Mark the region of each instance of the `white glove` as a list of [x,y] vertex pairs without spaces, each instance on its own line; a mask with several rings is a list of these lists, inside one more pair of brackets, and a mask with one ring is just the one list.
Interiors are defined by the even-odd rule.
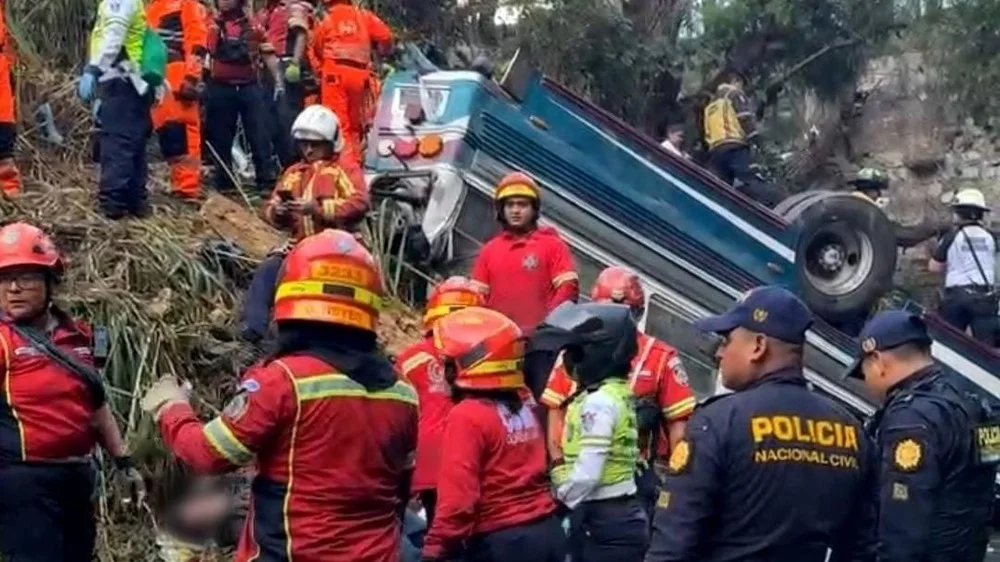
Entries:
[[188,394],[175,377],[167,375],[155,382],[147,391],[141,401],[141,406],[144,411],[153,415],[158,422],[159,413],[165,406],[175,403],[189,403]]

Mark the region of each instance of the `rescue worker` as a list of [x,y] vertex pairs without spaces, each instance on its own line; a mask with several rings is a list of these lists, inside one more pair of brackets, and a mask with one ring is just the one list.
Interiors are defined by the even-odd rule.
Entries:
[[[546,314],[563,302],[578,300],[579,282],[569,247],[552,227],[538,226],[541,192],[536,182],[524,172],[513,172],[503,177],[494,189],[494,206],[502,231],[483,245],[473,265],[470,277],[486,297],[488,306],[503,313],[517,323],[525,333],[530,333]],[[529,381],[529,386],[535,387],[534,381]]]
[[237,131],[237,123],[241,122],[251,151],[255,172],[257,188],[260,193],[267,194],[273,189],[276,175],[272,161],[272,152],[264,88],[257,74],[262,62],[266,68],[274,85],[274,97],[284,96],[284,80],[280,72],[278,59],[263,30],[249,19],[245,11],[245,0],[218,0],[219,15],[209,26],[208,47],[210,54],[210,72],[206,93],[206,114],[212,118],[206,120],[208,142],[217,160],[215,179],[216,188],[222,191],[234,189],[231,178],[232,158],[231,150]]
[[445,367],[445,377],[452,389],[455,404],[449,413],[442,444],[436,516],[424,541],[422,560],[452,560],[457,558],[472,562],[565,562],[565,536],[559,522],[546,473],[546,457],[543,429],[531,409],[532,398],[524,386],[522,367],[524,344],[522,333],[515,323],[498,312],[480,307],[468,307],[441,318],[433,327],[434,346]]
[[276,353],[244,374],[239,392],[220,415],[204,426],[198,419],[177,379],[162,377],[143,397],[143,408],[156,416],[166,447],[198,472],[226,472],[256,460],[257,474],[252,485],[252,507],[236,552],[235,561],[263,560],[395,562],[399,557],[401,519],[409,497],[417,434],[417,398],[412,386],[398,378],[392,366],[377,349],[375,329],[383,294],[379,269],[373,257],[349,232],[330,230],[302,239],[287,256],[275,302],[275,319],[279,327]]
[[[704,139],[709,151],[709,166],[716,175],[729,185],[735,185],[750,197],[769,207],[776,205],[783,197],[780,191],[762,181],[752,169],[751,145],[758,142],[758,133],[753,106],[745,93],[746,77],[736,71],[728,71],[716,90],[714,98],[705,108],[703,117]],[[741,185],[735,184],[738,179]]]
[[[687,418],[691,415],[696,402],[680,357],[675,349],[662,341],[637,331],[638,351],[628,369],[627,385],[635,396],[640,440],[640,469],[637,477],[638,491],[650,519],[658,493],[659,480],[654,469],[658,463],[665,466],[671,446],[683,437]],[[601,271],[590,293],[593,302],[623,304],[629,307],[634,321],[641,319],[645,312],[645,295],[638,275],[622,267],[613,266]],[[577,395],[577,385],[561,361],[553,371],[540,401],[548,408],[548,423],[547,432],[550,458],[562,459],[561,443],[567,402]]]
[[[889,177],[883,170],[872,168],[862,168],[848,183],[854,190],[855,195],[870,201],[881,209],[885,209],[889,201],[884,195],[889,186]],[[897,246],[904,249],[912,247],[949,230],[934,224],[903,225],[894,220],[890,219],[894,229]],[[864,320],[851,335],[856,335],[864,324]]]
[[874,467],[873,450],[859,421],[849,411],[810,390],[802,373],[805,335],[813,320],[809,310],[796,296],[781,287],[767,286],[752,290],[724,314],[696,321],[695,328],[723,337],[716,355],[724,385],[735,392],[712,397],[697,408],[689,421],[685,438],[674,446],[656,512],[647,562],[673,562],[756,561],[781,562],[874,561]]
[[167,48],[168,59],[165,78],[168,85],[161,101],[152,107],[152,122],[159,139],[160,150],[170,166],[172,191],[175,195],[183,199],[197,199],[201,194],[201,109],[199,100],[204,89],[202,75],[207,53],[207,11],[198,0],[152,0],[145,9],[149,25],[157,30]]
[[130,488],[128,499],[139,500],[144,489],[142,478],[133,466],[106,398],[104,386],[96,370],[91,328],[69,317],[51,301],[64,269],[63,260],[50,238],[38,228],[25,223],[11,223],[0,229],[0,385],[4,390],[0,397],[0,554],[9,562],[90,562],[95,544],[95,516],[92,498],[95,491],[95,475],[90,453],[99,442],[114,462],[117,482]]
[[272,145],[283,169],[289,166],[296,160],[296,152],[292,142],[291,131],[295,119],[304,108],[304,94],[302,90],[302,74],[307,62],[305,55],[311,23],[312,5],[305,0],[268,0],[255,15],[255,23],[265,31],[269,43],[274,47],[285,82],[285,91],[283,96],[275,96],[275,84],[267,82],[268,99],[273,103],[268,104]]
[[6,23],[6,0],[0,0],[0,189],[5,197],[15,197],[20,193],[21,181],[19,170],[14,159],[14,153],[16,137],[16,103],[12,79],[14,62],[13,44],[9,39]]
[[432,334],[434,326],[447,315],[471,306],[484,307],[484,300],[469,280],[463,277],[455,276],[436,284],[428,298],[423,317],[424,337],[404,350],[396,359],[397,371],[415,387],[420,401],[418,447],[412,489],[417,494],[424,508],[428,527],[433,523],[436,503],[436,491],[441,460],[441,451],[446,419],[452,406],[450,387],[445,379],[443,363],[434,345]]
[[883,403],[869,426],[877,442],[880,462],[877,496],[879,500],[878,562],[896,562],[922,560],[947,560],[951,562],[978,562],[984,559],[990,535],[996,465],[1000,458],[1000,424],[989,416],[983,401],[954,387],[934,361],[930,352],[932,341],[921,318],[900,310],[877,314],[862,330],[858,358],[849,372],[853,376],[863,378],[867,387]]
[[325,18],[316,27],[310,41],[310,47],[320,75],[321,103],[336,112],[343,126],[345,140],[352,154],[360,158],[364,142],[363,137],[368,125],[365,118],[371,113],[368,107],[373,86],[373,46],[377,55],[389,56],[393,49],[393,37],[390,28],[377,16],[369,10],[355,6],[352,0],[328,0]]
[[553,459],[551,475],[557,500],[569,510],[570,556],[576,562],[631,561],[641,559],[647,547],[648,519],[642,503],[637,497],[635,474],[639,459],[637,416],[633,404],[634,396],[627,380],[631,365],[638,351],[637,338],[638,331],[629,308],[618,304],[596,303],[565,303],[550,313],[532,336],[532,349],[563,350],[563,365],[579,387],[567,409],[560,456]]
[[[292,130],[292,134],[302,155],[302,161],[287,169],[283,174],[269,201],[265,203],[262,212],[264,219],[276,228],[289,231],[294,242],[328,228],[356,231],[370,206],[367,190],[363,184],[356,184],[338,164],[337,156],[344,146],[337,116],[327,108],[318,105],[309,107],[298,116]],[[282,248],[268,256],[258,268],[245,297],[242,316],[243,334],[248,341],[258,342],[267,334],[278,276],[286,249]]]
[[87,64],[78,84],[78,95],[86,104],[97,98],[101,101],[96,117],[100,124],[99,139],[100,176],[98,195],[98,208],[108,219],[120,219],[128,214],[143,218],[149,214],[146,185],[148,173],[146,146],[152,130],[150,110],[154,96],[153,87],[140,75],[147,21],[141,0],[100,0],[96,19],[90,38]]
[[934,273],[945,272],[944,288],[940,303],[940,314],[951,325],[963,332],[970,328],[975,339],[991,347],[1000,346],[1000,325],[998,321],[998,304],[995,277],[996,256],[998,247],[994,235],[984,227],[984,215],[989,212],[983,193],[976,189],[964,189],[957,193],[951,205],[956,219],[955,225],[938,240],[929,262],[929,270]]

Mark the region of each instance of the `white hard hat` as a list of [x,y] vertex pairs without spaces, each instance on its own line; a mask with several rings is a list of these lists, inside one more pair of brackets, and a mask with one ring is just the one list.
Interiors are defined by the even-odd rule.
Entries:
[[292,137],[296,140],[324,141],[332,143],[335,152],[341,152],[344,144],[341,133],[339,121],[335,113],[327,107],[317,104],[305,108],[297,117],[292,127]]
[[986,211],[990,211],[986,204],[984,194],[980,190],[972,188],[968,188],[957,192],[951,203],[951,207],[967,207],[980,209]]

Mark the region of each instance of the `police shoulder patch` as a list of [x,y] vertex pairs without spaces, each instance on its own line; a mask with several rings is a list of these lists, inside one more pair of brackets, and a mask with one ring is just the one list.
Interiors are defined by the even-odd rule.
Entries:
[[241,391],[229,401],[223,410],[223,414],[229,419],[234,421],[240,419],[247,411],[249,404],[249,397],[247,391]]
[[685,472],[690,463],[691,453],[691,443],[686,439],[682,439],[675,444],[672,450],[668,463],[668,471],[672,474],[679,474]]
[[919,469],[922,464],[924,454],[922,446],[918,441],[912,438],[906,438],[897,442],[893,450],[893,464],[896,469],[905,472],[913,472]]

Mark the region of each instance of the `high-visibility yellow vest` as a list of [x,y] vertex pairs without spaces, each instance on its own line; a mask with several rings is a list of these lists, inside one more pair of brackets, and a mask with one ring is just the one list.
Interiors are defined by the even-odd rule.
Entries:
[[[143,57],[143,46],[147,24],[145,11],[141,2],[136,2],[138,9],[134,10],[127,24],[127,29],[123,44],[123,50],[128,60],[132,62],[135,68],[138,69]],[[108,1],[101,1],[99,5],[97,17],[90,38],[89,51],[91,55],[98,49],[110,23],[114,18],[107,13]]]
[[746,135],[737,115],[733,104],[728,95],[721,95],[704,108],[704,136],[706,144],[712,149],[726,143],[735,143],[744,144]]
[[[600,485],[605,486],[619,483],[633,478],[639,458],[638,431],[635,410],[633,406],[634,397],[626,379],[615,378],[604,381],[596,392],[604,393],[612,398],[618,407],[619,416],[611,438],[610,449],[601,474]],[[591,442],[583,436],[581,413],[583,405],[588,393],[580,393],[567,408],[562,446],[565,463],[553,470],[553,478],[557,485],[567,480],[582,446],[607,446],[607,441],[602,439]]]

